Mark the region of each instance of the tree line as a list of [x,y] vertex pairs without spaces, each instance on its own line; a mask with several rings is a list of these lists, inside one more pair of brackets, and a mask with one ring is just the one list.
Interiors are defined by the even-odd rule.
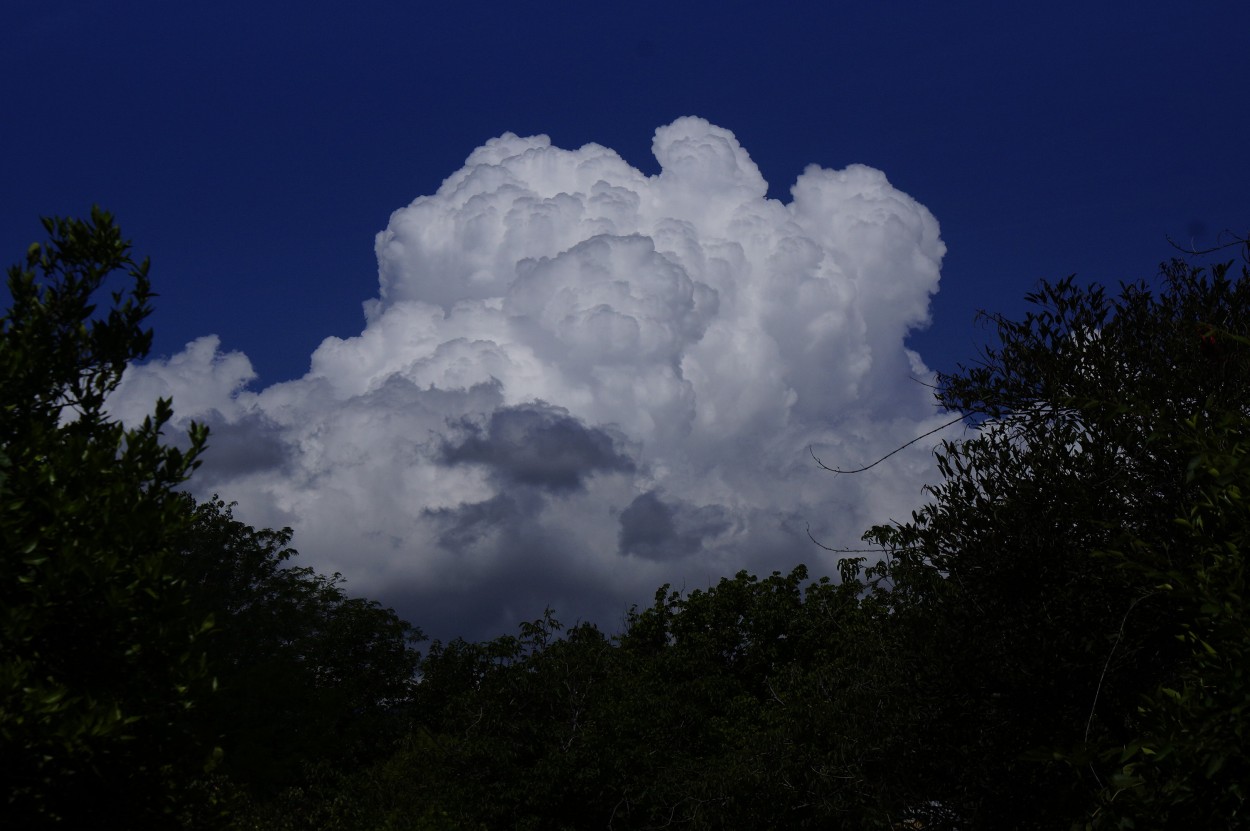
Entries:
[[1066,279],[1039,285],[1022,320],[986,315],[995,337],[975,360],[938,380],[937,401],[969,427],[935,451],[940,477],[911,519],[868,529],[869,556],[846,552],[835,575],[741,573],[689,594],[662,587],[613,634],[584,623],[565,630],[551,609],[495,640],[424,643],[419,630],[376,602],[349,595],[340,577],[297,565],[291,530],[256,529],[235,519],[224,498],[197,502],[180,489],[207,449],[208,430],[193,424],[183,442],[170,441],[171,402],[158,400],[145,423],[127,430],[104,406],[126,366],[149,353],[152,283],[110,215],[95,209],[88,219],[45,219],[47,237],[7,272],[10,303],[0,325],[0,825],[17,828],[72,828],[108,822],[134,828],[340,829],[833,828],[925,829],[1245,827],[1250,637],[1244,559],[1250,515],[1250,269],[1233,261],[1169,260],[1156,278],[1107,289]]

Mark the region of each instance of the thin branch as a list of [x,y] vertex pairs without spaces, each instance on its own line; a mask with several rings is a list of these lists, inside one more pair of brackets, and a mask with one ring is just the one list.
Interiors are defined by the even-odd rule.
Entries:
[[884,553],[883,548],[863,549],[841,548],[834,548],[826,545],[818,541],[812,534],[810,530],[810,523],[807,523],[805,530],[810,540],[819,547],[827,551],[835,553]]
[[1204,255],[1213,253],[1224,249],[1236,247],[1247,243],[1248,239],[1239,237],[1228,228],[1220,232],[1220,237],[1226,235],[1232,238],[1232,241],[1218,244],[1212,247],[1204,249],[1198,249],[1193,245],[1193,241],[1191,238],[1191,248],[1186,248],[1178,244],[1169,236],[1165,237],[1170,245],[1177,250],[1188,255]]
[[[1117,648],[1122,638],[1127,620],[1134,608],[1142,601],[1156,593],[1151,592],[1134,600],[1126,611],[1121,621],[1120,626],[1099,678],[1085,729],[1083,741],[1087,744],[1090,730],[1103,683],[1108,669]],[[1104,786],[1091,761],[1090,768],[1100,787]]]
[[857,469],[840,469],[828,466],[816,456],[810,444],[809,451],[812,457],[821,468],[837,474],[848,473],[857,473],[867,471],[894,455],[921,440],[950,426],[962,420],[966,415],[961,414],[950,421],[911,440],[868,465]]

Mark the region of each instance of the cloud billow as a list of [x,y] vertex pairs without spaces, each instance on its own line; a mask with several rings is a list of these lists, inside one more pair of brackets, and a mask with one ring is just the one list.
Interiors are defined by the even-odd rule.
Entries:
[[706,538],[713,538],[729,529],[730,525],[724,508],[717,506],[706,506],[695,509],[667,503],[654,491],[648,491],[635,498],[620,515],[620,549],[623,553],[656,560],[676,559],[694,554],[702,549]]
[[491,637],[552,605],[562,618],[595,620],[612,629],[631,603],[646,603],[660,583],[695,588],[743,568],[765,571],[805,562],[832,572],[835,560],[809,542],[805,527],[829,544],[854,544],[868,524],[908,515],[932,471],[931,445],[916,444],[866,475],[837,477],[816,468],[808,447],[833,464],[860,465],[938,425],[922,360],[903,345],[908,332],[926,324],[944,250],[933,215],[870,167],[806,168],[785,203],[767,198],[767,183],[731,133],[697,118],[683,118],[656,131],[653,149],[661,172],[646,176],[602,145],[560,150],[543,136],[502,135],[479,148],[436,191],[395,212],[376,242],[380,293],[364,304],[365,325],[358,337],[324,339],[304,377],[254,390],[251,362],[208,335],[173,357],[130,368],[111,405],[124,418],[137,418],[157,395],[172,395],[178,420],[211,417],[228,451],[216,463],[209,452],[200,486],[239,502],[237,515],[257,525],[292,525],[305,563],[345,573],[352,589],[379,598],[435,636]]
[[516,407],[504,407],[492,412],[484,429],[467,419],[461,419],[457,427],[468,434],[461,441],[445,444],[442,459],[446,464],[481,464],[494,471],[501,480],[501,485],[529,485],[557,492],[582,488],[584,478],[600,470],[630,472],[635,468],[632,460],[616,451],[611,436],[601,429],[589,428],[559,410],[536,404]]

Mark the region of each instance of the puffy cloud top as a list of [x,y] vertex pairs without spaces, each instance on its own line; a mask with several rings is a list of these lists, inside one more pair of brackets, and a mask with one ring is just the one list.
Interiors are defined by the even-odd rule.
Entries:
[[215,436],[197,487],[239,501],[239,515],[258,525],[291,525],[307,563],[345,573],[352,589],[380,598],[435,636],[491,637],[551,606],[563,617],[616,626],[631,603],[645,603],[660,583],[696,588],[743,567],[765,571],[805,562],[832,570],[835,559],[811,544],[805,529],[831,544],[854,543],[867,526],[910,511],[932,466],[927,446],[916,445],[868,474],[836,477],[815,467],[808,447],[833,464],[857,465],[875,459],[936,425],[924,364],[903,345],[910,329],[926,324],[944,250],[933,215],[870,167],[808,168],[796,181],[789,204],[766,198],[767,182],[731,132],[690,116],[656,130],[653,148],[661,172],[647,177],[602,145],[560,150],[544,136],[503,135],[476,149],[437,191],[395,212],[376,242],[380,285],[360,336],[323,341],[303,378],[255,390],[248,358],[203,337],[175,356],[130,369],[110,406],[127,419],[140,418],[157,395],[173,395],[178,420],[206,419]]

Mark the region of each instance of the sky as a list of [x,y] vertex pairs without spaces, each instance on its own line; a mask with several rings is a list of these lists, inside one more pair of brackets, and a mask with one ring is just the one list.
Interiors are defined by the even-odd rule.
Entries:
[[552,606],[559,618],[618,630],[631,604],[647,604],[661,584],[701,589],[740,569],[836,571],[837,557],[812,543],[855,547],[867,526],[909,516],[936,475],[931,442],[959,431],[939,432],[863,474],[833,475],[815,464],[862,466],[948,420],[932,406],[934,374],[973,361],[990,332],[974,318],[979,308],[1018,316],[1037,280],[1068,276],[1109,284],[1152,277],[1174,241],[1203,248],[1247,227],[1250,6],[1228,2],[1106,4],[874,3],[386,4],[225,2],[211,4],[16,2],[1,11],[0,100],[8,124],[0,149],[0,247],[13,263],[41,233],[38,217],[109,208],[151,266],[157,293],[152,361],[132,369],[111,405],[121,418],[140,419],[157,395],[172,395],[179,426],[194,418],[212,426],[212,445],[189,489],[237,502],[236,515],[258,526],[292,526],[303,563],[346,576],[348,590],[377,598],[435,637],[493,637]]

